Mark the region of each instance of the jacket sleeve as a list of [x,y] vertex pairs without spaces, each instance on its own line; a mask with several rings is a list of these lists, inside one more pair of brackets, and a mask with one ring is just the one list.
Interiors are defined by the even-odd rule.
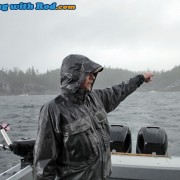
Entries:
[[107,113],[108,113],[114,110],[120,103],[122,101],[129,95],[137,89],[144,81],[144,76],[142,75],[138,75],[130,79],[126,83],[124,82],[120,83],[122,84],[115,85],[110,88],[102,89],[98,89],[94,90],[97,97],[102,102],[105,109]]
[[53,125],[53,118],[54,120],[53,114],[50,110],[50,106],[46,105],[41,108],[41,109],[39,117],[38,133],[34,149],[34,159],[33,166],[34,176],[34,180],[54,180],[56,175],[56,161],[58,156],[59,150],[57,147],[58,141],[57,143],[57,139]]

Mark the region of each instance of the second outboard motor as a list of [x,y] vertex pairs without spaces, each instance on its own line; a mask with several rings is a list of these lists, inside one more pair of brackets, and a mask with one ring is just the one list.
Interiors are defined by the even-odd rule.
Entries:
[[167,135],[164,129],[159,127],[142,127],[139,132],[138,134],[137,141],[136,149],[136,153],[151,154],[155,153],[157,155],[165,155],[166,153],[168,144]]
[[110,137],[111,135],[110,147],[111,151],[120,152],[131,153],[132,147],[131,133],[128,127],[127,126],[117,125],[111,125],[110,128]]

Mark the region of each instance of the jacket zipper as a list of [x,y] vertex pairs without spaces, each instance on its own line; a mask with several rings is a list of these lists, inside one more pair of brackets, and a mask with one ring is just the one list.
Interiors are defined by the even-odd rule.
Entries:
[[[102,180],[104,179],[104,161],[103,150],[102,149],[103,147],[101,143],[101,138],[99,134],[95,128],[94,123],[91,118],[93,116],[85,109],[87,108],[84,108],[88,115],[89,115],[92,125],[94,129],[95,134],[96,133],[100,146],[100,150],[102,161],[102,170],[101,168],[102,174],[101,172],[102,176]],[[87,107],[86,104],[85,106]],[[89,106],[88,108],[90,108]]]
[[68,134],[66,134],[64,135],[64,141],[63,139],[64,143],[64,147],[66,154],[67,161],[68,167],[69,170],[69,152],[67,148],[67,143],[66,145],[67,140],[66,142],[65,139],[69,138],[68,137]]

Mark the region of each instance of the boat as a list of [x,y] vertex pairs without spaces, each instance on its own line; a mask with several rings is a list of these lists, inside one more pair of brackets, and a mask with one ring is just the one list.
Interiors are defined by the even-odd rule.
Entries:
[[[180,157],[170,156],[162,156],[152,155],[152,156],[132,154],[116,153],[118,154],[112,154],[112,172],[111,176],[106,179],[111,180],[179,180],[180,178]],[[21,164],[20,162],[19,164],[6,171],[1,174],[0,175],[0,180],[33,180],[33,173],[32,166],[28,165],[22,169]]]
[[[167,137],[165,132],[162,128],[156,127],[143,127],[139,132],[137,140],[136,154],[132,154],[131,151],[131,134],[128,127],[119,125],[111,125],[111,144],[112,156],[111,154],[112,162],[112,171],[111,175],[106,180],[180,180],[180,157],[176,156],[170,156],[166,154],[167,146]],[[22,156],[21,162],[15,166],[0,174],[0,180],[33,180],[32,157],[32,153],[35,140],[31,140],[29,139],[21,141],[17,141],[11,142],[6,132],[7,126],[3,125],[0,130],[3,136],[7,143],[7,145],[0,145],[1,148],[5,149],[9,149],[13,151],[17,155]],[[154,144],[151,142],[147,142],[150,138],[152,142],[153,136],[157,138],[153,140]],[[21,147],[22,148],[19,153],[16,147]],[[144,141],[142,145],[142,136]],[[117,152],[120,150],[125,152]],[[146,153],[150,151],[153,153]],[[148,135],[146,134],[149,130]],[[161,141],[161,143],[158,142]]]

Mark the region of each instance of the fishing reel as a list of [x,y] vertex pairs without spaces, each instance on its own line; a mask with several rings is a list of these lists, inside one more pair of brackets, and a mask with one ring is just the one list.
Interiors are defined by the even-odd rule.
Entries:
[[21,157],[21,165],[24,167],[31,164],[32,166],[33,160],[33,151],[35,142],[36,141],[28,138],[25,138],[18,140],[12,142],[9,137],[7,133],[5,132],[10,130],[9,124],[3,123],[1,124],[0,125],[0,129],[1,133],[4,138],[5,142],[6,140],[7,145],[0,144],[0,148],[4,150],[8,150],[12,151],[15,155],[17,155]]

